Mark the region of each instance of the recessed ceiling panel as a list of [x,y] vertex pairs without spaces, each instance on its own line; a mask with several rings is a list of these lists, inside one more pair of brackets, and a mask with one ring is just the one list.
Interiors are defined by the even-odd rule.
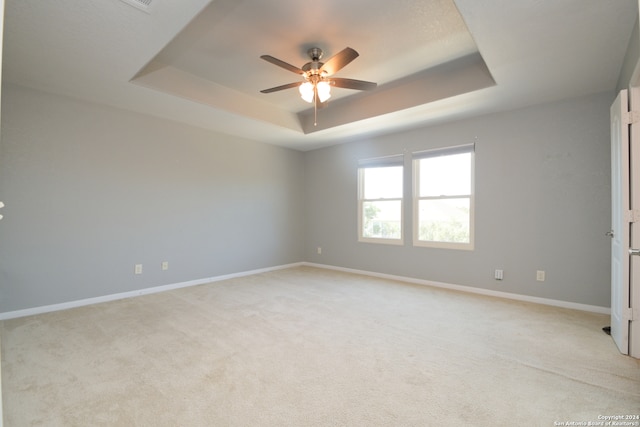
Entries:
[[[263,95],[259,90],[301,81],[301,77],[260,59],[261,55],[267,54],[300,68],[310,60],[307,52],[310,47],[319,47],[325,52],[324,61],[348,46],[355,49],[360,55],[338,72],[334,77],[371,81],[386,89],[367,93],[376,102],[375,115],[388,113],[404,107],[433,101],[433,91],[427,96],[406,102],[394,98],[407,95],[400,88],[404,79],[410,79],[414,88],[421,86],[416,80],[428,70],[470,55],[482,61],[475,44],[452,0],[402,0],[391,2],[328,0],[320,2],[301,2],[297,0],[270,2],[255,0],[223,0],[212,2],[133,79],[135,83],[232,112],[304,132],[305,115],[311,105],[302,100],[296,88]],[[343,106],[352,98],[361,104],[363,95],[356,91],[334,87],[328,109],[338,100]],[[479,71],[483,84],[476,87],[460,86],[471,91],[486,87],[487,68],[484,64]],[[449,85],[446,81],[436,81],[432,72],[424,85]],[[338,119],[330,122],[334,127],[347,123]],[[291,124],[291,116],[300,122]],[[358,117],[349,114],[350,122]]]

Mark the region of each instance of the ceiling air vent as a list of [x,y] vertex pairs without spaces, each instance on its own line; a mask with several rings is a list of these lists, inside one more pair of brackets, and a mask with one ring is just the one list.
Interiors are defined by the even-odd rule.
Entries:
[[151,13],[153,7],[158,0],[120,0],[124,3],[146,12]]

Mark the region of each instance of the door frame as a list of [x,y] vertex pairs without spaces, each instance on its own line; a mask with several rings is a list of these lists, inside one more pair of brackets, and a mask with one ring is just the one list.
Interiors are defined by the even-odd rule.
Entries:
[[[630,256],[629,265],[629,300],[632,319],[629,323],[629,355],[636,358],[640,358],[640,256]],[[629,210],[640,213],[640,121],[632,120],[629,133]],[[635,112],[640,112],[640,76],[628,90],[630,111]],[[634,217],[630,223],[629,248],[640,248],[640,220],[639,215],[633,215]]]
[[[629,267],[630,271],[629,298],[632,319],[629,323],[629,355],[640,360],[640,256],[630,256]],[[640,209],[640,123],[631,124],[629,133],[630,141],[630,209],[635,210]],[[628,89],[630,110],[636,112],[640,112],[640,59],[639,57],[630,80]],[[632,248],[640,248],[640,222],[631,223],[630,244]]]

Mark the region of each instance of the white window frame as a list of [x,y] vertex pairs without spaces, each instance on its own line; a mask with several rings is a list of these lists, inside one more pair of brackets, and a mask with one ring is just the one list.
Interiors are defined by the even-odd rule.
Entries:
[[[436,149],[416,152],[412,153],[413,195],[413,245],[421,247],[439,248],[465,250],[474,250],[475,218],[475,143],[456,146]],[[430,241],[418,239],[420,230],[419,205],[421,200],[436,200],[453,199],[456,198],[469,198],[469,243],[453,242]],[[447,195],[424,197],[420,197],[420,160],[427,158],[446,156],[458,154],[467,153],[471,154],[470,169],[470,194],[456,195]]]
[[[358,242],[398,245],[404,245],[404,234],[405,230],[404,223],[404,156],[401,154],[390,156],[359,160],[358,163],[358,218],[357,224],[358,228]],[[400,201],[400,239],[375,237],[365,237],[363,234],[363,212],[365,202],[370,202],[374,201]],[[402,167],[403,175],[401,198],[364,199],[364,170],[370,168],[376,167]]]

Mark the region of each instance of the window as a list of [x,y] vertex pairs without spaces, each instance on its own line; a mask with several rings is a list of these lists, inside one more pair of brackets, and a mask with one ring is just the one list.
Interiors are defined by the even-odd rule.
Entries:
[[413,201],[413,241],[415,246],[422,246],[459,249],[473,249],[474,199],[473,193],[474,157],[474,144],[413,153],[414,196]]
[[366,242],[397,244],[403,244],[403,155],[364,160],[359,161],[358,176],[358,219],[359,241]]

